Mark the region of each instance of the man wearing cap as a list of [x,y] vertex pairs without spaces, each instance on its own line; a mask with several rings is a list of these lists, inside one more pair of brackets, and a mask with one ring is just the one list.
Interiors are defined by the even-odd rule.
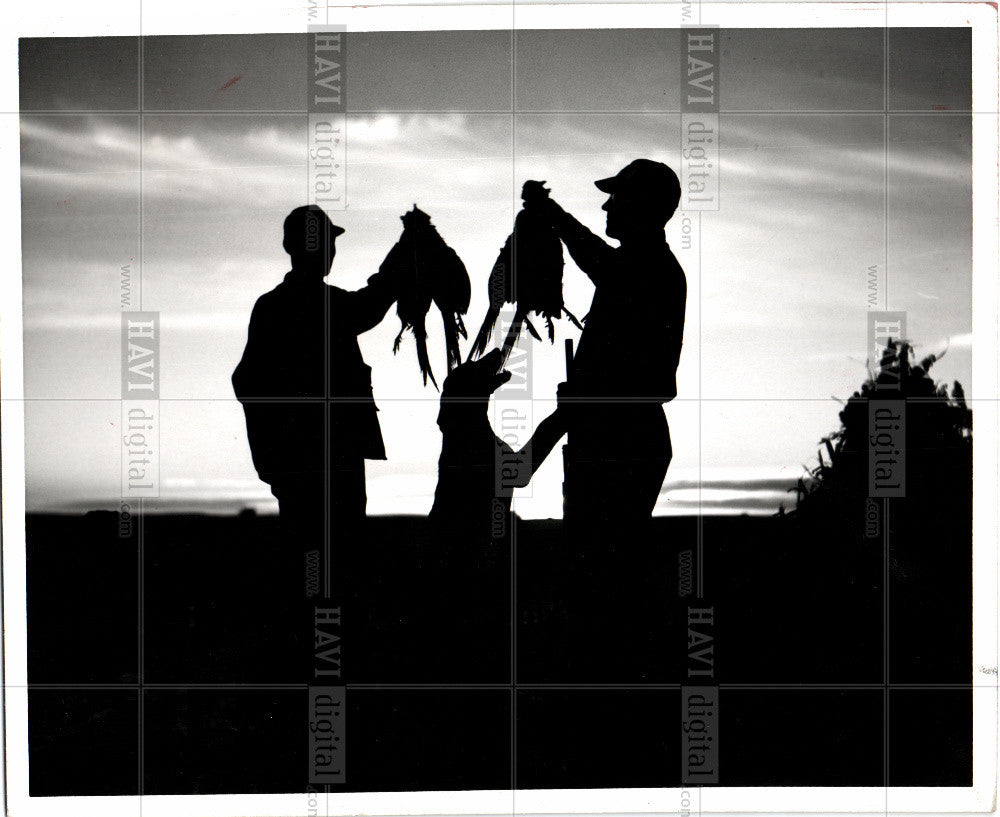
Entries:
[[680,202],[680,183],[675,173],[666,164],[638,158],[614,176],[594,183],[609,196],[602,209],[606,212],[606,235],[621,242],[615,249],[554,203],[546,205],[553,225],[578,266],[596,285],[593,300],[566,383],[559,388],[560,406],[569,434],[565,483],[567,521],[613,524],[640,523],[650,517],[672,456],[670,436],[662,405],[676,397],[676,372],[681,350],[685,314],[686,276],[665,240],[664,228]]
[[285,533],[300,539],[298,553],[322,547],[324,530],[331,530],[334,543],[357,530],[366,515],[365,459],[386,459],[371,383],[371,370],[363,360],[357,337],[380,323],[397,296],[397,283],[389,273],[377,273],[361,291],[347,291],[323,282],[331,270],[337,237],[345,231],[332,223],[322,208],[311,205],[294,209],[285,220],[283,246],[291,258],[291,270],[275,288],[260,297],[253,308],[244,354],[232,377],[234,391],[244,407],[249,441],[255,469],[277,498]]

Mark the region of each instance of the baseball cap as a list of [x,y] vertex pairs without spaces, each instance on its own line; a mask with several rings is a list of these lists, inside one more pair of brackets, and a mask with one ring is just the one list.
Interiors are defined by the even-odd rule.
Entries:
[[675,172],[665,164],[647,159],[635,159],[614,176],[595,181],[595,185],[605,193],[619,193],[645,201],[658,202],[672,209],[676,207],[680,197],[680,182]]
[[335,238],[345,232],[343,228],[332,223],[325,211],[317,205],[307,205],[293,209],[283,222],[283,244],[286,250],[291,252],[291,248],[307,248],[307,237],[322,230],[331,238]]

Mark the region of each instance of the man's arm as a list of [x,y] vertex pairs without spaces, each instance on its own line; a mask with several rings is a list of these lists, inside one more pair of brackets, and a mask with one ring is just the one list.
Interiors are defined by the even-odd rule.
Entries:
[[528,443],[516,454],[519,461],[518,475],[513,487],[524,487],[528,485],[530,480],[566,432],[564,417],[559,408],[540,422]]
[[364,288],[354,291],[339,291],[338,296],[343,307],[345,318],[349,323],[354,334],[362,334],[377,326],[383,319],[391,306],[398,299],[398,276],[386,270],[381,270],[368,279],[368,284]]
[[614,253],[614,248],[587,228],[555,202],[549,199],[545,204],[549,218],[560,239],[564,242],[571,256],[580,269],[591,278],[595,285],[599,283],[610,263]]

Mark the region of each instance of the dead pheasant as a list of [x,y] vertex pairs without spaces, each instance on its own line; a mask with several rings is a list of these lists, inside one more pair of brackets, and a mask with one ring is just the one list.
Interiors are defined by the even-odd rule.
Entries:
[[471,296],[471,286],[465,266],[455,251],[446,244],[430,221],[430,217],[415,206],[401,217],[404,228],[401,237],[384,260],[380,270],[399,265],[402,269],[397,305],[397,314],[401,322],[401,329],[394,342],[393,351],[398,352],[406,329],[412,329],[416,344],[418,362],[425,386],[428,379],[438,388],[427,353],[425,320],[432,300],[440,311],[444,324],[448,371],[462,362],[458,336],[468,337],[461,317],[467,312]]
[[468,312],[471,298],[471,283],[465,266],[455,251],[441,239],[435,228],[431,224],[430,229],[438,242],[429,248],[433,258],[430,269],[431,297],[441,314],[444,327],[448,372],[463,362],[458,337],[467,338],[468,334],[462,316]]
[[515,313],[503,346],[502,361],[506,361],[524,325],[535,339],[542,340],[527,315],[533,311],[544,316],[550,342],[554,341],[553,319],[566,315],[578,329],[583,327],[564,305],[562,294],[562,276],[564,264],[561,242],[548,220],[530,205],[548,198],[549,190],[544,187],[545,182],[528,181],[523,185],[521,197],[526,206],[516,215],[514,229],[501,250],[489,278],[490,307],[470,351],[470,359],[481,356],[490,344],[490,337],[504,303],[515,304]]

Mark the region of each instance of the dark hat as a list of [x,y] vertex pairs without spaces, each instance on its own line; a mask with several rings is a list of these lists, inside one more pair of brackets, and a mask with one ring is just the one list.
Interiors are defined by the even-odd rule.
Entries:
[[322,230],[331,238],[335,238],[346,231],[342,228],[332,223],[325,211],[317,205],[307,205],[293,209],[284,221],[283,228],[285,249],[302,247],[306,245],[306,237]]
[[671,209],[675,208],[680,197],[680,182],[675,172],[665,164],[647,159],[636,159],[614,176],[596,181],[595,185],[605,193],[618,193],[645,201],[661,203]]

